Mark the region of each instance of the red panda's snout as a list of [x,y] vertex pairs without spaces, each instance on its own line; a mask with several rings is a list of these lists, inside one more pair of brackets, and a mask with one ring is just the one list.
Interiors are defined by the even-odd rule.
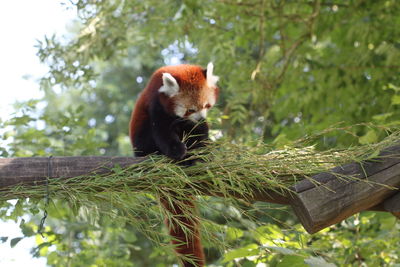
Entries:
[[201,105],[201,108],[199,108],[191,106],[187,106],[182,104],[177,101],[174,106],[174,114],[179,117],[191,120],[192,121],[197,122],[206,119],[208,111],[208,109],[212,107],[211,106],[210,104]]
[[[207,115],[207,110],[205,109],[200,110],[195,112],[193,112],[187,115],[187,117],[188,119],[193,121],[196,122],[206,119]],[[192,110],[187,111],[189,112]]]
[[195,122],[201,121],[206,119],[208,111],[215,104],[217,96],[214,89],[207,88],[205,89],[199,90],[198,94],[192,94],[186,95],[183,93],[175,98],[174,109],[175,115]]

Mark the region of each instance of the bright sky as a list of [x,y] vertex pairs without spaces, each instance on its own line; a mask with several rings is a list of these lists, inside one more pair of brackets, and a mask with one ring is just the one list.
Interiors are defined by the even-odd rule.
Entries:
[[[50,35],[54,33],[61,34],[66,33],[66,25],[76,16],[76,12],[72,9],[68,10],[62,5],[60,0],[9,0],[0,2],[0,118],[3,120],[7,119],[12,111],[12,104],[16,101],[20,101],[40,97],[41,93],[38,88],[36,81],[39,77],[46,73],[46,67],[40,64],[36,56],[36,48],[34,48],[37,39],[43,39],[44,35]],[[9,240],[13,238],[22,236],[18,226],[19,222],[16,223],[12,221],[4,222],[0,221],[0,236],[10,236],[8,242],[0,245],[0,266],[10,267],[33,266],[37,267],[46,266],[44,259],[33,259],[29,252],[34,245],[34,239],[24,240],[17,244],[14,248],[10,248]],[[31,76],[27,81],[23,76]]]
[[[76,15],[74,10],[68,10],[62,5],[60,0],[12,0],[8,1],[1,1],[0,6],[0,34],[1,38],[0,45],[0,89],[2,93],[0,100],[0,117],[4,119],[5,112],[12,111],[11,104],[18,100],[24,100],[34,98],[41,96],[37,83],[34,81],[46,72],[46,67],[40,64],[36,54],[35,44],[37,39],[43,39],[43,35],[50,35],[54,33],[61,34],[66,32],[65,28],[68,22],[72,20]],[[32,77],[28,81],[22,77],[28,75]]]

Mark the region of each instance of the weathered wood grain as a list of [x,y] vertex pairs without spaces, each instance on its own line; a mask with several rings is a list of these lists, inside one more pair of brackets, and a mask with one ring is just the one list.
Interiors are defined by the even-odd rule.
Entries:
[[400,193],[398,193],[393,196],[387,199],[383,202],[384,210],[394,213],[396,212],[400,214]]
[[[68,178],[75,177],[91,173],[103,174],[112,172],[109,170],[114,166],[118,165],[122,167],[126,167],[142,161],[142,158],[126,157],[113,157],[91,156],[83,156],[79,157],[54,157],[50,158],[44,157],[7,158],[0,158],[0,189],[19,184],[24,184],[26,185],[44,182],[49,175],[53,178]],[[51,174],[48,173],[48,169],[49,161],[51,161],[52,167]]]
[[332,180],[337,180],[341,176],[352,177],[361,179],[370,176],[394,165],[400,163],[400,145],[396,145],[385,149],[381,152],[377,158],[366,161],[361,163],[355,162],[333,168],[330,172],[324,172],[313,176],[311,180],[305,179],[297,183],[293,188],[294,192],[300,193],[315,187],[321,184],[324,184]]
[[291,204],[297,216],[305,228],[310,233],[314,233],[324,228],[339,222],[348,217],[363,210],[381,210],[393,212],[397,212],[398,199],[388,200],[386,206],[384,201],[399,190],[393,189],[400,187],[400,146],[393,146],[383,151],[377,159],[367,161],[360,163],[353,163],[334,168],[331,172],[317,174],[311,180],[303,180],[292,188],[296,193],[292,199]]

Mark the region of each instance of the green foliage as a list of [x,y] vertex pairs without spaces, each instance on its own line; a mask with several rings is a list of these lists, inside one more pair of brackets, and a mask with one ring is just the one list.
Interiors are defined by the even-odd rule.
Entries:
[[[133,100],[150,74],[156,67],[173,62],[173,58],[182,62],[192,62],[205,65],[209,61],[214,61],[217,73],[221,76],[221,98],[219,102],[220,114],[214,114],[223,121],[218,126],[224,134],[242,140],[247,140],[261,137],[267,141],[284,136],[288,141],[322,130],[336,123],[350,125],[362,122],[370,122],[382,124],[398,124],[399,73],[396,59],[400,53],[398,43],[394,37],[399,35],[399,8],[394,1],[339,1],[332,3],[328,1],[239,1],[221,0],[198,3],[194,1],[115,1],[108,2],[80,1],[76,5],[81,16],[79,34],[66,45],[62,45],[54,37],[39,44],[39,55],[42,60],[49,63],[52,70],[42,82],[67,88],[76,87],[86,91],[97,80],[96,90],[106,89],[108,96],[118,95]],[[119,70],[114,64],[128,66],[132,76],[123,77],[99,83],[95,75],[107,75],[107,69],[97,67],[106,65],[108,69]],[[357,138],[352,139],[338,134],[328,140],[319,140],[325,146],[330,146],[357,144]],[[141,86],[134,85],[134,79],[139,75],[145,79]],[[359,136],[365,135],[368,129],[360,128],[355,134]],[[115,94],[111,88],[103,88],[113,83],[119,93]],[[120,107],[128,102],[113,98]],[[106,111],[114,115],[112,107]],[[127,84],[130,91],[124,90]]]
[[[214,62],[216,74],[220,76],[221,95],[217,106],[211,113],[213,133],[233,142],[252,146],[256,143],[269,142],[276,148],[297,145],[293,141],[323,131],[320,135],[308,141],[318,149],[339,148],[376,143],[399,125],[400,88],[398,59],[400,55],[400,7],[396,0],[377,1],[311,0],[291,1],[237,0],[197,1],[191,0],[169,1],[79,0],[74,2],[78,17],[67,40],[56,36],[46,37],[38,43],[38,56],[51,70],[40,82],[45,98],[16,104],[14,118],[0,124],[2,129],[0,157],[64,155],[131,155],[131,149],[127,135],[129,117],[136,98],[155,69],[165,64],[184,62],[206,65],[210,61]],[[205,219],[203,232],[226,242],[222,249],[206,239],[205,243],[208,261],[218,266],[259,266],[263,263],[273,266],[392,266],[399,262],[399,223],[387,214],[363,213],[312,236],[305,233],[290,212],[258,203],[248,208],[245,203],[233,203],[215,198],[204,198],[208,207],[202,210]],[[44,238],[36,234],[44,206],[41,199],[21,199],[16,202],[0,203],[0,219],[19,222],[23,236],[10,237],[1,235],[0,240],[16,247],[21,238],[36,237],[38,246],[32,251],[35,256],[47,257],[49,266],[168,266],[177,262],[169,247],[154,245],[168,240],[149,240],[133,225],[117,219],[126,213],[116,207],[111,214],[101,214],[94,208],[55,198],[49,206]],[[159,218],[148,223],[160,232],[165,231]],[[141,195],[130,200],[155,202],[153,196]],[[338,129],[334,131],[324,131],[333,125]],[[154,214],[159,213],[158,206],[153,204]],[[110,204],[106,199],[102,205]]]
[[[235,249],[229,250],[224,256],[223,262],[229,262],[233,259],[239,260],[243,266],[256,266],[257,263],[268,263],[269,266],[337,266],[358,266],[368,261],[368,266],[391,266],[398,262],[398,257],[396,256],[398,252],[399,239],[393,238],[399,230],[399,226],[394,217],[389,214],[368,212],[356,216],[343,222],[339,225],[331,227],[311,236],[305,233],[304,230],[297,226],[290,230],[280,227],[275,224],[267,224],[245,233],[253,236],[255,243],[246,243]],[[368,254],[368,259],[364,258]]]

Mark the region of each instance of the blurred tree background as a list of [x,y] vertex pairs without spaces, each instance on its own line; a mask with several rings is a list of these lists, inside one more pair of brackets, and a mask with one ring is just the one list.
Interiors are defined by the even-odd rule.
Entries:
[[[129,117],[138,94],[144,87],[153,71],[166,64],[191,63],[205,66],[210,61],[214,62],[216,74],[220,76],[221,95],[218,104],[211,113],[213,136],[251,145],[254,141],[271,143],[276,149],[289,144],[296,139],[319,132],[334,125],[346,126],[358,125],[345,130],[322,135],[314,141],[319,150],[378,142],[386,133],[371,125],[398,126],[400,115],[400,7],[396,0],[313,0],[207,0],[125,1],[76,0],[65,3],[67,8],[77,8],[77,17],[68,40],[51,35],[38,42],[38,55],[41,61],[49,66],[50,72],[39,81],[45,98],[17,104],[14,118],[1,124],[9,130],[2,136],[1,157],[64,155],[132,155],[128,134]],[[206,242],[206,253],[210,266],[391,266],[400,263],[400,224],[388,214],[365,212],[313,235],[307,235],[290,211],[279,206],[258,203],[270,216],[254,214],[261,225],[256,224],[230,204],[214,198],[208,198],[215,209],[201,212],[208,218],[220,229],[214,233],[225,242],[226,247],[222,248]],[[47,258],[49,266],[170,266],[178,262],[169,247],[156,245],[132,225],[98,214],[85,212],[84,207],[74,207],[54,199],[48,209],[50,215],[46,222],[45,239],[36,233],[44,200],[22,200],[1,203],[0,218],[18,221],[25,236],[0,238],[14,246],[24,237],[36,236],[38,247],[31,249],[34,255]],[[155,227],[165,232],[161,222]]]

